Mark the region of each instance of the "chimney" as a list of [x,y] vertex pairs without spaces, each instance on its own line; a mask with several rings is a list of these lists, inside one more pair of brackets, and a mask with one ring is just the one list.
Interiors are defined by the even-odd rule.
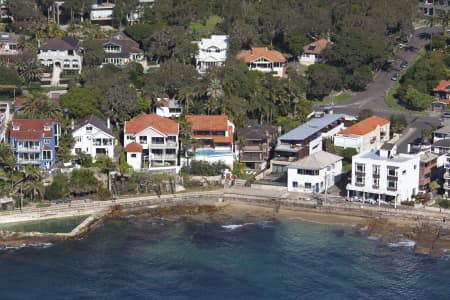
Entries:
[[111,128],[110,119],[108,116],[107,121],[107,128],[110,129]]

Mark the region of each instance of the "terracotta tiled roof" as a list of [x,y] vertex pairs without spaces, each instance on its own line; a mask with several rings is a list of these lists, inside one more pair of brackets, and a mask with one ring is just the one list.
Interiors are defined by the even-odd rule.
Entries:
[[46,144],[43,146],[43,150],[52,150],[52,146],[51,148],[50,146]]
[[247,63],[252,62],[262,57],[263,57],[273,62],[286,62],[286,58],[278,51],[274,50],[270,50],[266,47],[253,47],[249,50],[242,50],[238,53],[237,58],[238,59],[242,60]]
[[125,126],[124,133],[133,133],[135,134],[149,127],[151,127],[164,134],[179,134],[179,127],[177,122],[168,118],[162,117],[156,114],[147,114],[143,113],[125,122]]
[[141,145],[136,142],[132,142],[126,146],[125,149],[126,152],[142,152],[143,148]]
[[[11,137],[20,140],[37,140],[41,138],[41,137],[50,138],[52,137],[52,130],[45,131],[43,126],[52,126],[56,121],[49,119],[13,119],[10,134]],[[19,126],[19,130],[14,130],[14,126]]]
[[341,134],[364,135],[376,129],[378,125],[379,126],[382,126],[388,123],[389,123],[389,121],[383,118],[376,116],[372,116],[355,124],[350,127],[345,129],[340,132],[340,134]]
[[224,131],[228,129],[228,117],[225,115],[186,115],[186,119],[191,125],[192,131]]
[[441,80],[437,86],[432,90],[434,91],[450,91],[450,80]]
[[23,106],[23,104],[30,98],[24,97],[18,96],[20,97],[16,97],[14,102],[14,106],[17,107]]
[[325,39],[320,39],[318,40],[306,45],[303,47],[304,53],[311,54],[320,54],[325,50],[329,43],[329,41]]

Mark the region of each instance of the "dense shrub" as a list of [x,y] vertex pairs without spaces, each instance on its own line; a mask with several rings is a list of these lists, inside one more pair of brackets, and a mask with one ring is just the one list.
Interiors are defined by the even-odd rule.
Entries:
[[44,198],[48,200],[52,200],[61,199],[68,196],[69,194],[68,180],[67,176],[66,176],[62,174],[57,174],[54,178],[52,183],[48,186],[46,187],[44,195]]
[[228,168],[228,166],[220,162],[211,164],[205,161],[191,161],[190,166],[186,167],[186,166],[182,168],[181,172],[184,174],[199,176],[212,176],[221,175],[223,171],[223,170]]

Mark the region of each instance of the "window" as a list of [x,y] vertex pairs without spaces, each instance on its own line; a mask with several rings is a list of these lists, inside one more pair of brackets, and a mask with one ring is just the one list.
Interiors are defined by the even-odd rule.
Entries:
[[51,130],[51,126],[47,125],[44,125],[44,131],[50,131]]
[[388,190],[397,190],[397,181],[395,180],[388,180]]
[[315,170],[301,169],[297,169],[297,174],[302,175],[306,175],[315,176],[319,175],[319,170]]
[[45,144],[50,144],[50,139],[44,139],[43,142]]
[[13,124],[13,130],[16,131],[20,130],[20,126],[17,124]]
[[152,144],[164,144],[164,138],[162,137],[152,137]]
[[356,176],[356,180],[355,184],[361,186],[365,185],[365,178],[362,176]]
[[379,178],[373,178],[373,188],[379,188]]
[[139,136],[139,143],[142,144],[147,144],[147,136]]
[[402,175],[405,175],[406,174],[406,170],[403,170]]
[[129,135],[127,135],[127,140],[135,141],[135,136]]
[[388,172],[388,176],[398,177],[396,176],[398,176],[397,167],[388,166],[387,168]]
[[305,189],[311,189],[311,183],[306,183],[305,181]]
[[379,176],[380,174],[380,166],[378,165],[372,165],[373,175],[374,176]]
[[136,158],[137,155],[135,154],[131,154],[131,158]]
[[43,154],[43,160],[51,160],[51,151],[44,151],[42,152]]
[[79,154],[80,152],[81,154],[81,148],[75,148],[75,153]]
[[75,137],[75,142],[81,142],[82,140],[82,136],[79,136]]
[[292,187],[294,188],[298,188],[298,182],[297,181],[293,181],[292,183]]
[[91,126],[86,126],[86,133],[92,133],[92,131],[93,127]]
[[356,172],[364,173],[365,171],[365,164],[357,163],[355,164],[356,170]]

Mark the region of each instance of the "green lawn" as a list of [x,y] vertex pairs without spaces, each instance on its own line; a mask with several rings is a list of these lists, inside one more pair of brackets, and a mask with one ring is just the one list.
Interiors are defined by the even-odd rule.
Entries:
[[[334,96],[333,98],[333,102],[334,104],[338,104],[344,101],[348,100],[352,98],[353,94],[349,92],[343,92],[339,94]],[[326,96],[321,103],[322,104],[331,104],[332,100],[330,96]]]
[[194,32],[209,32],[213,31],[217,24],[224,22],[222,21],[224,20],[220,17],[216,15],[213,15],[209,17],[205,24],[201,23],[194,22],[189,25],[189,29]]

